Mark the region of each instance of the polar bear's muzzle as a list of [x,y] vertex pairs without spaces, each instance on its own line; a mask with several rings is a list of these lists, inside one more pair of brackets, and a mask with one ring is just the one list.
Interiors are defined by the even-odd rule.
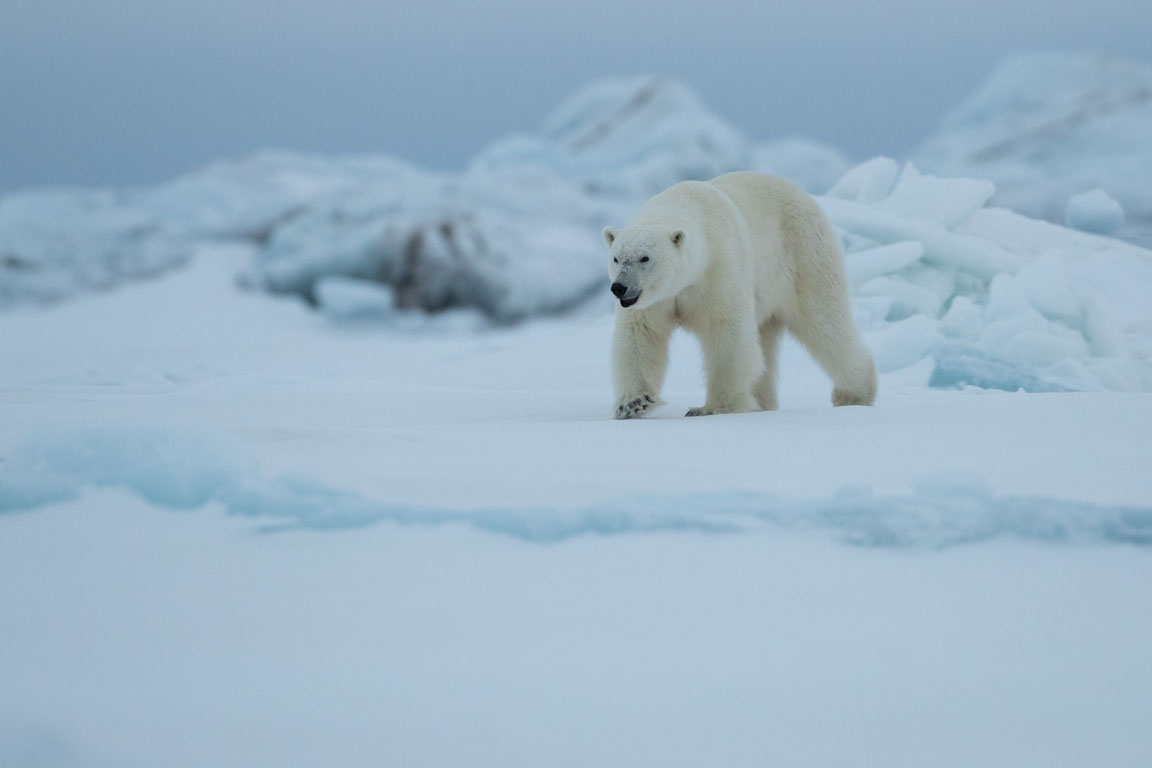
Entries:
[[632,292],[628,287],[618,282],[614,282],[610,288],[611,293],[619,300],[621,306],[625,308],[632,306],[638,301],[641,291]]

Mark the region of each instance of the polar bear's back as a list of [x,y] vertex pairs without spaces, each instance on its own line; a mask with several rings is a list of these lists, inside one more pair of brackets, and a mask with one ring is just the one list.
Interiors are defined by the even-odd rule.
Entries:
[[801,261],[823,260],[830,254],[834,259],[841,258],[833,231],[819,206],[809,194],[788,180],[773,175],[753,172],[734,172],[714,178],[707,183],[729,197],[739,210],[755,241],[782,245],[786,254]]
[[760,199],[771,202],[782,201],[806,197],[806,193],[788,180],[774,175],[749,171],[738,171],[715,177],[706,183],[723,191],[735,200],[747,200]]
[[[848,299],[847,284],[844,274],[844,260],[838,237],[818,204],[807,192],[783,178],[755,172],[737,172],[720,176],[707,183],[733,201],[749,233],[751,269],[756,274],[760,292],[777,293],[780,282],[790,282],[791,294],[798,298],[798,306],[803,306],[811,294]],[[763,303],[775,304],[781,297],[761,296]]]

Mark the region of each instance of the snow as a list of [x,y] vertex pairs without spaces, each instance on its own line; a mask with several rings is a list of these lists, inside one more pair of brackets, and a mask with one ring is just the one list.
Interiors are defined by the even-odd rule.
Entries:
[[[703,395],[694,343],[676,336],[664,406],[649,420],[612,421],[607,352],[612,316],[606,299],[570,316],[513,327],[457,327],[451,312],[404,330],[390,323],[336,322],[294,298],[242,291],[231,278],[257,246],[202,249],[186,269],[112,292],[0,314],[0,583],[0,765],[557,765],[925,765],[1140,765],[1152,750],[1142,714],[1152,703],[1152,617],[1142,585],[1152,579],[1152,490],[1146,469],[1152,393],[927,391],[931,359],[884,375],[875,408],[830,408],[828,381],[797,346],[784,346],[780,412],[683,419]],[[1061,311],[1066,298],[1040,284],[1035,290]],[[887,329],[936,326],[921,314]]]
[[[611,420],[607,347],[612,320],[608,297],[584,314],[504,330],[422,327],[403,333],[390,325],[334,323],[295,301],[242,292],[228,279],[245,252],[215,249],[202,254],[191,268],[153,282],[52,307],[15,310],[0,317],[3,398],[0,402],[0,472],[8,489],[14,476],[28,483],[38,475],[12,466],[43,468],[43,485],[137,487],[124,474],[154,455],[153,478],[172,465],[193,474],[176,484],[215,498],[239,476],[275,485],[285,475],[377,503],[465,512],[507,506],[511,466],[519,506],[530,509],[589,508],[620,502],[618,467],[633,466],[628,496],[711,497],[737,491],[788,503],[829,498],[847,488],[871,487],[882,499],[912,497],[943,468],[980,479],[979,489],[990,497],[1041,497],[1119,506],[1148,506],[1147,479],[1128,470],[1145,450],[1149,416],[1132,413],[1150,394],[1066,393],[1026,399],[1006,392],[933,391],[923,388],[938,363],[929,358],[882,375],[880,401],[874,409],[830,409],[828,382],[799,346],[785,345],[781,412],[689,420],[680,417],[704,395],[693,338],[675,336],[665,406],[640,426]],[[774,457],[772,471],[749,470],[761,462],[733,462],[726,447],[734,440],[756,439],[756,453]],[[927,318],[915,316],[891,326],[913,338],[892,344],[898,351],[934,330]],[[815,451],[839,469],[826,475],[805,469]],[[77,473],[87,456],[104,457],[92,476]],[[1053,467],[1079,464],[1111,471],[1055,473]],[[869,333],[867,343],[883,358],[882,336]],[[694,450],[671,454],[660,446],[687,446]],[[160,445],[167,445],[182,458],[166,459]],[[1068,437],[1069,413],[1075,414],[1075,439]],[[697,467],[700,456],[712,457],[706,471]],[[651,457],[636,440],[651,440]]]
[[827,193],[827,197],[869,204],[880,202],[890,194],[900,174],[900,166],[896,160],[881,156],[864,162],[848,170],[831,188]]
[[845,259],[846,274],[852,284],[859,285],[900,270],[919,261],[925,252],[922,244],[916,241],[903,241],[886,245],[867,248],[851,252],[851,256]]
[[[559,107],[538,133],[495,143],[461,174],[435,174],[383,157],[323,158],[276,151],[221,163],[148,190],[30,192],[0,197],[0,584],[0,766],[591,765],[1144,765],[1152,758],[1149,584],[1152,504],[1148,457],[1152,413],[1152,252],[1099,234],[1116,218],[1098,194],[1071,199],[1068,228],[991,206],[1016,199],[1051,219],[1072,194],[1099,187],[1141,218],[1143,186],[1129,185],[1144,71],[1094,58],[1028,57],[1009,64],[948,127],[952,150],[1004,135],[1029,137],[1036,156],[1020,157],[1015,138],[999,154],[942,171],[943,143],[916,165],[879,157],[852,168],[833,148],[800,139],[750,144],[679,84],[649,77],[596,82]],[[613,421],[607,348],[613,322],[599,228],[622,223],[647,195],[677,180],[750,167],[786,174],[814,192],[844,243],[855,316],[882,374],[874,408],[830,408],[830,383],[797,344],[782,346],[781,411],[683,419],[703,398],[698,349],[691,337],[675,335],[663,406],[643,421]],[[1109,165],[1113,145],[1131,164]]]
[[664,535],[582,538],[545,548],[457,529],[374,529],[329,533],[292,532],[257,538],[210,510],[191,515],[160,515],[130,496],[100,491],[84,505],[0,518],[0,579],[21,586],[0,595],[7,631],[0,635],[0,757],[6,765],[344,765],[606,766],[723,764],[1016,766],[1139,765],[1152,748],[1144,721],[1152,679],[1144,662],[1152,632],[1143,585],[1151,574],[1146,552],[1121,548],[1059,549],[998,545],[907,555],[839,547],[800,537]]
[[421,172],[387,158],[322,158],[284,153],[267,153],[237,161],[221,163],[158,188],[113,193],[43,192],[0,197],[0,305],[67,297],[81,291],[114,287],[127,279],[152,276],[184,264],[195,247],[221,241],[254,242],[262,255],[246,278],[250,285],[301,294],[313,301],[316,281],[332,273],[391,284],[399,307],[432,311],[468,306],[499,322],[566,310],[586,297],[601,274],[596,228],[608,220],[600,205],[556,178],[526,173],[449,177]]
[[1065,222],[1068,227],[1095,234],[1110,235],[1117,231],[1124,222],[1124,211],[1119,203],[1102,190],[1098,189],[1072,196],[1068,201],[1065,213]]
[[[843,240],[856,314],[886,373],[926,366],[934,386],[978,386],[1035,391],[1152,390],[1152,255],[1144,250],[989,207],[990,202],[1032,192],[987,169],[1000,186],[981,178],[938,176],[889,158],[875,158],[852,168],[832,148],[795,138],[753,145],[715,115],[685,86],[662,78],[638,77],[594,82],[557,108],[538,133],[496,142],[463,173],[439,175],[380,157],[323,158],[274,151],[214,165],[159,187],[115,192],[41,192],[0,197],[0,305],[61,298],[184,266],[195,250],[221,243],[243,244],[255,254],[236,270],[243,286],[299,296],[334,322],[375,323],[413,329],[425,313],[436,328],[471,328],[588,310],[603,296],[605,268],[600,229],[624,223],[649,194],[683,178],[702,178],[751,165],[785,173],[811,189],[830,188],[819,200]],[[1116,95],[1141,82],[1138,69],[1091,58],[1027,57],[1007,63],[974,107],[953,119],[955,136],[1024,121],[1084,103],[1077,88],[1115,74]],[[1116,209],[1096,193],[1069,200],[1069,222],[1078,229],[1102,231],[1115,227]],[[1013,123],[1019,78],[1044,73],[1055,90],[1028,100]],[[1043,150],[1061,158],[1076,154],[1058,142]]]
[[336,319],[350,320],[355,319],[371,320],[376,319],[383,320],[394,314],[394,295],[377,282],[337,275],[321,277],[312,288],[316,302],[322,311]]
[[599,80],[565,101],[545,121],[540,133],[503,139],[482,152],[463,174],[433,174],[388,157],[320,157],[275,150],[221,162],[153,188],[107,191],[39,191],[0,196],[0,308],[30,301],[57,300],[159,274],[184,265],[195,248],[221,241],[256,243],[261,255],[244,279],[252,287],[299,294],[315,304],[318,281],[333,275],[383,283],[395,293],[395,307],[432,312],[466,307],[500,323],[566,311],[584,301],[602,277],[600,229],[623,221],[647,196],[685,178],[705,178],[750,167],[754,155],[809,185],[828,185],[848,164],[829,147],[795,139],[756,147],[711,111],[683,84],[656,77]]
[[880,211],[893,212],[906,217],[929,221],[950,229],[968,220],[987,203],[994,193],[994,185],[987,180],[960,178],[938,178],[920,173],[912,163],[905,165],[891,191],[876,203],[875,208]]
[[970,179],[945,179],[923,174],[910,164],[898,171],[894,161],[879,157],[852,170],[819,202],[842,235],[846,250],[846,270],[854,288],[856,315],[876,353],[881,371],[894,371],[931,357],[939,371],[928,379],[935,386],[975,386],[1036,391],[1149,389],[1150,382],[1147,292],[1152,288],[1152,253],[1115,240],[1090,236],[984,205],[994,191],[988,182]]
[[[828,381],[795,344],[783,349],[780,412],[683,419],[704,394],[694,342],[676,335],[664,406],[649,420],[613,421],[607,350],[612,321],[607,297],[568,317],[514,327],[457,327],[464,318],[451,312],[413,326],[334,320],[293,298],[241,290],[232,278],[259,246],[202,249],[186,270],[62,304],[16,307],[0,317],[0,582],[0,740],[2,765],[383,765],[602,766],[797,763],[942,765],[1137,765],[1152,748],[1141,714],[1152,704],[1146,661],[1152,618],[1141,585],[1152,579],[1152,493],[1146,463],[1152,394],[925,390],[924,381],[946,369],[928,359],[884,374],[875,408],[830,408]],[[995,216],[968,226],[1043,246],[1046,234]],[[881,327],[931,339],[936,323],[922,313]],[[1068,298],[1040,281],[1032,290],[1055,313],[1069,311]],[[332,307],[361,306],[360,285],[336,283]],[[903,245],[872,257],[893,266],[916,251]]]
[[993,202],[1028,215],[1063,222],[1066,204],[1072,196],[1098,188],[1119,201],[1136,228],[1152,226],[1152,187],[1148,182],[1152,161],[1152,66],[1093,53],[1034,52],[1013,55],[1000,62],[983,85],[945,119],[938,132],[924,142],[912,157],[918,166],[934,173],[992,179],[998,189]]
[[143,210],[122,203],[120,194],[109,192],[74,191],[70,192],[33,192],[0,197],[0,308],[20,302],[57,300],[79,292],[98,291],[114,287],[127,280],[147,278],[185,264],[192,253],[191,244]]
[[536,315],[562,312],[580,303],[603,282],[599,230],[609,219],[601,204],[553,176],[509,172],[499,175],[474,173],[458,178],[427,175],[408,179],[379,179],[342,195],[319,199],[275,228],[257,258],[250,282],[277,292],[297,293],[315,301],[315,283],[328,276],[339,275],[391,285],[396,308],[436,312],[457,308],[471,308],[498,322],[510,322]]
[[[12,296],[39,295],[81,280],[108,285],[134,271],[152,276],[187,260],[193,249],[214,242],[245,242],[255,253],[237,272],[246,287],[299,295],[334,320],[413,326],[414,311],[438,314],[467,309],[489,322],[507,323],[589,307],[606,283],[600,227],[625,221],[639,200],[591,195],[549,170],[522,168],[475,170],[460,176],[430,174],[387,161],[323,160],[278,154],[217,166],[164,187],[127,197],[91,196],[84,219],[70,219],[53,205],[26,205],[33,198],[14,197],[13,242],[62,238],[35,268],[9,268],[4,284]],[[819,202],[842,237],[858,322],[877,347],[881,371],[895,371],[931,358],[948,372],[929,378],[931,382],[1040,391],[1083,390],[1146,390],[1152,387],[1152,309],[1145,298],[1152,285],[1152,253],[1117,241],[1094,237],[985,206],[994,189],[986,180],[935,177],[879,157],[850,170]],[[257,210],[243,210],[245,194],[261,201]],[[52,213],[60,213],[68,226],[52,228]],[[456,319],[439,325],[476,326]],[[120,236],[132,244],[118,252]]]

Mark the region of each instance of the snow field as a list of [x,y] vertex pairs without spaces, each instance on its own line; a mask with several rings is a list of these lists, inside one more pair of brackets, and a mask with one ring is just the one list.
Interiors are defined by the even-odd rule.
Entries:
[[33,515],[0,515],[0,580],[17,588],[0,591],[0,676],[0,761],[7,765],[62,766],[379,766],[690,766],[719,763],[736,768],[773,764],[918,766],[1141,765],[1152,751],[1146,719],[1152,685],[1146,662],[1152,627],[1143,586],[1152,574],[1147,551],[1124,548],[1070,550],[999,544],[919,554],[847,548],[793,535],[585,537],[545,547],[458,529],[373,529],[254,537],[210,509],[190,516],[158,513],[133,496],[104,490],[77,504],[58,505]]
[[[944,369],[928,356],[884,374],[875,408],[831,408],[828,382],[795,344],[784,348],[780,412],[683,419],[704,394],[694,342],[675,338],[665,406],[649,420],[614,422],[608,375],[609,300],[595,299],[569,317],[497,329],[464,312],[333,320],[334,308],[355,314],[379,297],[362,284],[339,284],[322,313],[294,298],[247,292],[234,284],[253,252],[235,246],[202,250],[179,272],[57,305],[15,308],[0,318],[0,584],[0,766],[198,766],[634,766],[638,765],[1019,766],[1143,765],[1152,751],[1144,714],[1152,706],[1149,539],[1152,501],[1147,469],[1152,394],[924,389]],[[985,211],[966,222],[1016,253],[1051,235],[1007,212]],[[903,238],[870,244],[869,270],[904,269],[930,251]],[[1114,271],[1083,284],[1123,306],[1142,289]],[[1076,299],[1040,281],[1047,313],[1074,316]],[[981,327],[986,309],[975,299],[951,321]]]
[[[1147,596],[1152,538],[1152,253],[1084,230],[1132,235],[1147,222],[1147,174],[1131,175],[1147,143],[1146,71],[1097,60],[1037,56],[1010,63],[916,160],[947,179],[883,157],[854,167],[833,148],[801,139],[752,145],[678,84],[645,77],[596,83],[559,107],[538,133],[497,142],[461,174],[432,174],[387,158],[319,158],[276,152],[220,163],[150,190],[29,192],[0,198],[0,585],[0,767],[500,766],[1142,766],[1152,763],[1152,613]],[[780,411],[683,419],[704,397],[697,348],[689,336],[675,336],[664,406],[644,421],[613,422],[607,362],[611,321],[599,227],[622,223],[645,197],[676,181],[750,167],[787,175],[814,192],[843,239],[856,316],[883,374],[875,408],[830,408],[828,381],[796,344],[784,345]],[[988,205],[992,202],[1067,221],[1069,229]],[[1044,119],[1020,123],[1021,104]]]

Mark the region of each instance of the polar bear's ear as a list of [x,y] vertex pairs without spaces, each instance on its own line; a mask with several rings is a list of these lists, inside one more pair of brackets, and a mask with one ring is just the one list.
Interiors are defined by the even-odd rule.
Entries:
[[672,243],[676,246],[680,246],[683,240],[684,234],[684,230],[677,230],[672,233],[671,238]]
[[603,230],[603,237],[606,244],[611,247],[617,235],[617,231],[610,227],[605,227]]

